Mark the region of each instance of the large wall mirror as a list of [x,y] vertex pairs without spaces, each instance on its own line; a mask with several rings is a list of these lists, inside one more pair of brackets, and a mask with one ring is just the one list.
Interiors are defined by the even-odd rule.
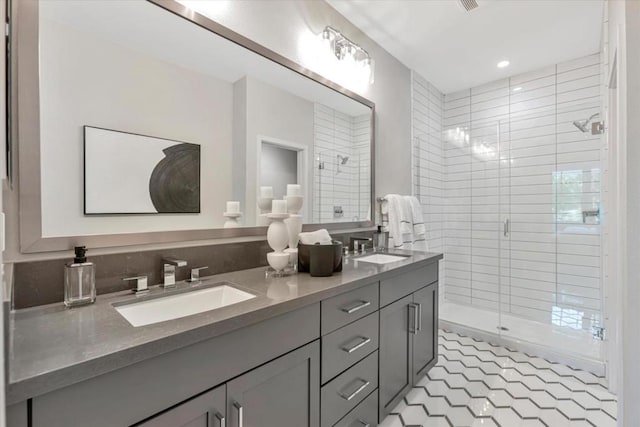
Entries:
[[335,229],[372,226],[373,184],[373,104],[173,1],[116,0],[56,1],[13,1],[18,34],[13,56],[17,69],[17,124],[21,246],[21,252],[63,250],[79,243],[97,247],[258,235],[264,233],[265,220],[258,202],[262,196],[282,199],[288,189],[304,196],[302,219],[309,229],[324,226]]

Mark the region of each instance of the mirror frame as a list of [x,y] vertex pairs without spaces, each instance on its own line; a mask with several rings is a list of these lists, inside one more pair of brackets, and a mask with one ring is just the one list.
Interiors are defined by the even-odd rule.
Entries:
[[[15,78],[11,82],[12,108],[17,114],[11,114],[11,135],[13,141],[19,141],[17,160],[18,185],[14,185],[9,197],[12,203],[18,204],[19,215],[20,253],[33,253],[73,249],[77,245],[99,248],[245,237],[266,237],[266,227],[243,227],[232,229],[221,228],[90,235],[78,236],[42,237],[40,148],[39,75],[39,20],[37,0],[21,1],[12,1],[11,52],[11,69]],[[363,229],[373,227],[375,220],[375,103],[331,81],[287,58],[172,0],[146,0],[151,4],[160,7],[209,31],[295,72],[361,103],[371,108],[370,201],[371,218],[367,221],[311,224],[304,224],[303,231],[310,231],[322,228],[333,230]]]

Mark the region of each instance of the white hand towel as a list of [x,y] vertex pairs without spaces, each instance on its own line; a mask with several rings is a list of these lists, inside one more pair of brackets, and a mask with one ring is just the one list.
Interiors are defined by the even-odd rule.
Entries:
[[332,239],[330,235],[326,229],[321,229],[311,232],[303,232],[299,233],[300,243],[307,245],[313,245],[317,243],[322,244],[332,244]]
[[395,194],[389,194],[385,196],[387,202],[388,218],[390,238],[390,247],[399,248],[408,248],[403,245],[410,244],[413,240],[413,224],[411,216],[411,211],[408,203],[402,196]]
[[405,200],[409,203],[411,210],[413,225],[413,243],[412,241],[413,250],[419,250],[428,251],[428,246],[426,238],[426,229],[423,218],[422,207],[418,199],[413,196],[405,196]]

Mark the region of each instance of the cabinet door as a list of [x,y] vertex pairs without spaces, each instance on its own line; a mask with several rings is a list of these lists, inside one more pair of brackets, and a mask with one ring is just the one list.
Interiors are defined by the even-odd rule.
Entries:
[[225,427],[224,408],[225,410],[225,386],[223,385],[189,400],[165,412],[139,424],[135,427]]
[[387,306],[380,310],[379,367],[379,413],[381,421],[401,399],[411,386],[412,382],[411,367],[412,342],[409,330],[409,306],[412,302],[412,294]]
[[437,361],[438,343],[437,345],[438,335],[437,327],[438,323],[438,284],[437,282],[418,291],[413,294],[413,301],[417,308],[416,314],[417,320],[417,324],[415,332],[413,336],[413,361],[412,365],[413,383],[414,385]]
[[227,383],[227,401],[228,427],[319,427],[319,343],[315,341],[249,372]]

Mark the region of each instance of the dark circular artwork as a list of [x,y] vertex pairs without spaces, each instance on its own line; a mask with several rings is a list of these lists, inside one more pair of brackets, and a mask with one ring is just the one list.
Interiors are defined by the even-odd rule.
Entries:
[[200,213],[200,146],[195,144],[183,143],[164,149],[165,157],[155,167],[150,177],[149,188],[151,200],[158,213]]

